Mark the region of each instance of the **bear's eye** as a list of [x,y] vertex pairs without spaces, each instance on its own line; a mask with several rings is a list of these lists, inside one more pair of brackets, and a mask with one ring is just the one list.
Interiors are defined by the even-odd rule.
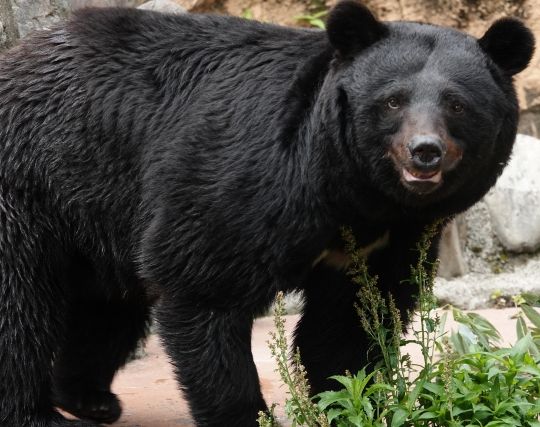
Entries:
[[453,101],[451,104],[451,108],[453,112],[458,114],[463,112],[464,108],[464,105],[458,101]]
[[386,104],[389,109],[398,109],[400,108],[400,104],[399,100],[395,97],[391,97],[386,100]]

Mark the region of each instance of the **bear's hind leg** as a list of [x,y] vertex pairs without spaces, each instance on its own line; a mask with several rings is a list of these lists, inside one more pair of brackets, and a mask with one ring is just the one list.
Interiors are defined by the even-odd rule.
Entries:
[[[143,293],[135,290],[136,295],[118,296],[78,295],[72,303],[69,318],[69,327],[65,344],[57,358],[54,370],[54,387],[53,400],[58,407],[82,419],[88,419],[101,423],[112,423],[119,419],[121,412],[121,405],[116,395],[112,393],[110,387],[115,374],[125,363],[136,348],[138,343],[146,334],[149,318],[149,305]],[[101,287],[108,285],[100,283]]]
[[50,398],[53,355],[57,349],[64,334],[66,301],[61,274],[65,259],[61,246],[52,234],[52,222],[42,216],[43,210],[37,207],[35,201],[0,192],[0,427],[80,427],[94,425],[80,421],[68,421],[55,411]]

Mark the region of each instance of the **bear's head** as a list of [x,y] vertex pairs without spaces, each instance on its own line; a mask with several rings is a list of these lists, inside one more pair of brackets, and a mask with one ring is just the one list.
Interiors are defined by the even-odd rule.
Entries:
[[530,31],[517,19],[502,19],[495,22],[480,39],[449,28],[410,22],[380,22],[364,6],[352,1],[345,1],[338,4],[330,14],[327,23],[327,35],[334,52],[331,73],[340,109],[346,117],[348,151],[377,190],[401,204],[412,207],[453,203],[457,212],[476,201],[493,185],[509,158],[515,137],[518,117],[518,105],[511,77],[528,66],[534,50],[534,39]]

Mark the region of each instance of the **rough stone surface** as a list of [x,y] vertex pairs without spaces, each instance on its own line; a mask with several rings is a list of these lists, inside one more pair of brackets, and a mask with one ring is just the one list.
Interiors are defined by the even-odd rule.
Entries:
[[518,135],[511,160],[496,185],[485,198],[494,231],[505,249],[515,252],[532,252],[540,248],[540,140],[523,135]]
[[182,13],[188,11],[204,12],[211,8],[216,0],[150,0],[138,7],[142,9],[147,9],[170,13]]
[[465,248],[464,248],[465,222],[462,217],[458,217],[449,224],[448,224],[443,232],[439,249],[439,258],[440,262],[438,271],[438,275],[445,278],[449,278],[461,276],[468,272],[468,266],[463,254]]
[[214,5],[216,2],[216,0],[174,0],[178,3],[188,11],[203,12]]
[[483,308],[489,306],[491,297],[495,292],[500,292],[506,295],[517,295],[523,293],[529,293],[540,294],[540,255],[532,258],[525,264],[515,268],[513,272],[497,274],[479,274],[475,273],[466,275],[462,277],[450,280],[438,278],[435,285],[434,290],[435,295],[441,304],[450,304],[463,309],[472,309]]
[[1,22],[0,20],[0,49],[4,49],[8,47],[8,44],[7,33],[5,29],[5,25],[2,20]]
[[493,229],[490,219],[487,204],[482,200],[460,216],[465,224],[465,230],[461,238],[464,244],[464,258],[470,272],[481,273],[497,273],[503,271],[505,266],[504,263],[503,249]]
[[144,0],[72,0],[68,2],[72,11],[73,10],[85,7],[136,7],[144,3]]
[[534,251],[540,249],[540,141],[524,135],[518,135],[512,160],[492,191],[482,200],[457,219],[464,224],[456,230],[462,245],[458,248],[455,243],[455,230],[443,237],[440,275],[447,278],[453,277],[443,269],[449,265],[452,271],[459,272],[454,266],[465,263],[469,272],[487,274],[513,271],[528,258],[527,251]]
[[168,13],[185,13],[186,9],[176,2],[171,0],[153,0],[146,2],[139,7],[139,9],[153,10],[156,11]]
[[531,135],[536,137],[540,137],[540,108],[535,108],[533,109],[523,110],[520,117],[519,132],[524,134]]
[[438,274],[442,277],[447,278],[457,277],[469,273],[498,273],[510,268],[507,257],[494,231],[491,223],[487,206],[484,201],[480,201],[466,212],[460,215],[450,224],[443,234],[439,250],[440,264]]
[[[517,80],[517,88],[520,99],[520,103],[523,110],[521,116],[520,132],[540,138],[540,51],[537,49],[529,67],[524,73],[520,74]],[[526,24],[531,28],[535,35],[538,43],[540,36],[540,2],[537,0],[526,0],[527,7],[525,17]]]
[[17,25],[20,37],[24,37],[30,33],[39,29],[48,28],[55,23],[67,17],[70,7],[69,0],[12,0],[12,5],[15,21]]
[[306,22],[298,18],[309,14],[305,6],[309,4],[316,5],[319,0],[315,1],[283,0],[267,0],[263,1],[253,0],[214,0],[214,10],[237,16],[241,16],[256,20],[265,22],[278,23],[291,26],[306,25]]
[[0,0],[0,50],[6,49],[14,45],[19,36],[18,31],[17,25],[15,24],[12,7],[10,0]]

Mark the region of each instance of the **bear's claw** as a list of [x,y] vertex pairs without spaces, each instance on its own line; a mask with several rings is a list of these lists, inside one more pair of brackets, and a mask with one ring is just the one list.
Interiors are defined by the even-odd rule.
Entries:
[[81,419],[87,419],[101,423],[112,424],[120,418],[122,410],[121,405],[115,394],[103,391],[93,391],[82,394],[73,394],[69,395],[65,394],[57,399],[55,403],[58,407]]

